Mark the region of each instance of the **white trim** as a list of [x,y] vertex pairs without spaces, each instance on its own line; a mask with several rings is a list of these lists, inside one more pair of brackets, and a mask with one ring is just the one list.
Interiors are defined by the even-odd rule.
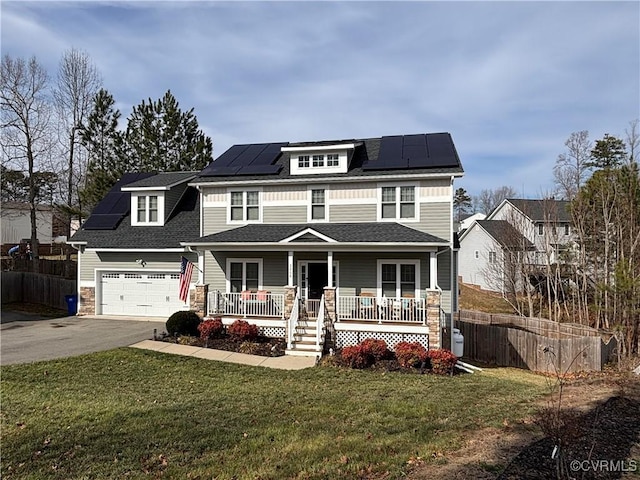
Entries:
[[298,238],[308,233],[309,233],[327,242],[332,243],[338,243],[337,240],[322,234],[318,232],[312,228],[307,228],[291,236],[279,241],[278,243],[289,243]]
[[396,265],[396,298],[401,298],[401,270],[400,265],[414,264],[415,268],[415,293],[414,291],[415,298],[420,298],[421,294],[420,281],[420,259],[377,259],[377,297],[383,297],[382,286],[382,265],[387,264]]
[[[227,224],[234,225],[240,225],[262,223],[263,219],[263,189],[259,186],[254,188],[228,188],[226,194],[227,201],[226,206],[226,218]],[[247,220],[247,192],[258,192],[258,220]],[[231,213],[232,208],[231,201],[231,197],[232,193],[242,193],[243,199],[242,205],[243,215],[242,220],[231,220]],[[236,205],[235,208],[240,207]],[[255,205],[251,206],[255,208]]]
[[231,293],[230,266],[231,263],[242,263],[242,267],[243,271],[242,276],[243,287],[242,290],[247,290],[246,285],[246,263],[258,263],[258,289],[263,289],[263,258],[259,257],[241,257],[239,258],[227,258],[226,261],[225,277],[226,293]]
[[[327,242],[303,242],[297,243],[293,242],[285,243],[255,242],[253,243],[241,242],[235,243],[192,243],[191,246],[206,249],[212,249],[222,251],[245,251],[254,252],[258,250],[271,251],[278,251],[280,252],[289,250],[296,251],[327,251]],[[413,252],[432,249],[439,247],[450,247],[449,243],[399,243],[395,242],[373,243],[342,243],[336,242],[331,244],[332,250],[343,252],[347,251],[360,252],[393,252],[406,251]]]
[[198,280],[197,284],[199,285],[203,285],[204,284],[205,270],[205,258],[204,256],[205,252],[203,251],[197,251],[198,259]]
[[363,142],[358,142],[354,143],[338,143],[330,145],[318,146],[320,145],[296,146],[285,146],[281,147],[281,152],[296,152],[296,153],[320,151],[329,151],[338,150],[353,149],[357,146],[361,145]]
[[[315,184],[307,186],[307,223],[326,223],[330,222],[329,216],[330,214],[330,210],[328,200],[329,200],[329,196],[328,192],[330,191],[328,185],[318,185]],[[315,190],[323,190],[324,194],[324,212],[325,214],[323,219],[312,219],[312,212],[313,202],[312,193]]]
[[287,271],[288,279],[288,286],[293,286],[294,272],[293,267],[294,269],[294,252],[292,251],[288,251],[288,267]]
[[185,244],[183,248],[161,248],[157,249],[141,248],[86,248],[86,252],[103,252],[126,253],[154,252],[173,253],[181,253],[188,252],[188,245]]
[[78,282],[80,287],[91,288],[95,288],[96,284],[95,280],[83,280]]
[[[419,187],[420,187],[419,183],[413,182],[396,182],[392,183],[379,183],[376,185],[377,195],[376,222],[385,222],[420,223],[420,202],[418,201]],[[401,187],[414,187],[414,217],[410,218],[401,218],[400,213],[401,209],[400,192]],[[382,218],[382,188],[395,188],[396,194],[395,200],[396,214],[394,218]]]
[[[130,217],[132,226],[164,226],[165,214],[165,199],[164,192],[155,189],[147,191],[143,194],[138,194],[132,193],[130,200]],[[153,196],[157,197],[157,221],[152,222],[148,221],[149,215],[149,198]],[[138,221],[138,198],[145,198],[145,217],[146,221]]]
[[429,252],[430,257],[429,262],[429,270],[430,274],[429,283],[430,281],[429,289],[433,290],[436,289],[437,283],[438,264],[436,252],[431,251],[433,252]]
[[[374,175],[367,176],[363,175],[359,176],[348,175],[329,177],[315,179],[312,181],[324,183],[328,182],[335,183],[364,183],[380,181],[410,181],[415,183],[420,180],[459,178],[463,177],[464,172],[454,173],[455,174],[433,173],[424,173],[418,174],[414,173],[404,174]],[[197,182],[189,183],[189,186],[214,188],[219,187],[232,187],[241,186],[246,187],[254,185],[258,185],[262,186],[267,185],[308,184],[309,178],[305,178],[282,178],[270,179],[248,180],[228,180],[208,182]]]
[[124,192],[146,191],[150,191],[159,190],[167,191],[174,187],[191,180],[197,177],[197,173],[189,177],[186,177],[181,180],[178,180],[173,183],[168,185],[158,186],[137,187],[133,186],[134,187],[127,185],[123,186],[120,190]]
[[[297,260],[297,281],[299,294],[301,298],[308,298],[308,278],[309,264],[321,264],[328,263],[327,260],[316,259],[314,260]],[[331,287],[336,289],[336,299],[338,294],[340,281],[339,278],[340,273],[338,260],[332,260],[333,268],[334,270],[335,268],[336,284]],[[303,287],[302,276],[302,266],[306,266],[306,272],[307,278],[305,278],[306,287]],[[327,268],[327,277],[329,274],[329,268]],[[333,274],[333,269],[331,273]]]
[[[428,334],[428,327],[425,325],[410,325],[404,324],[400,325],[384,324],[380,324],[376,322],[363,323],[359,324],[347,322],[337,322],[333,324],[336,331],[350,331],[369,332],[392,333],[405,333]],[[339,297],[336,298],[339,302]]]

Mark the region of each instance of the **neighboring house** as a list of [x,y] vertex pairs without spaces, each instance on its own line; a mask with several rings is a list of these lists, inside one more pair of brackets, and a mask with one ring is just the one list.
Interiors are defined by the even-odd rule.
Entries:
[[459,274],[463,282],[478,285],[488,290],[503,291],[506,279],[516,277],[515,273],[508,271],[514,264],[519,263],[527,266],[527,274],[536,274],[536,269],[559,262],[561,253],[569,247],[573,239],[571,228],[571,218],[567,202],[550,199],[540,200],[516,199],[506,199],[487,216],[486,220],[478,220],[460,234],[460,263]]
[[[384,338],[392,346],[401,340],[418,341],[432,348],[441,346],[441,327],[448,326],[457,307],[457,256],[453,227],[453,181],[464,173],[450,134],[440,133],[335,141],[234,145],[201,172],[125,176],[99,205],[71,241],[79,250],[79,313],[148,316],[167,316],[179,309],[192,309],[203,315],[221,316],[226,324],[240,317],[258,325],[264,334],[288,338],[289,353],[319,353],[326,335],[336,348],[355,343],[367,337]],[[182,255],[196,264],[190,297],[185,304],[177,300],[180,265]]]
[[[0,206],[0,229],[2,233],[1,243],[3,247],[3,251],[22,242],[30,240],[31,236],[31,218],[30,205],[25,202],[3,202]],[[57,210],[53,207],[49,205],[36,205],[36,225],[37,239],[41,245],[53,244],[57,236],[66,235],[65,222]],[[78,226],[75,221],[72,224],[72,235],[77,230]]]
[[505,292],[505,283],[509,281],[510,273],[514,254],[517,260],[527,255],[535,249],[534,245],[509,223],[505,220],[477,220],[460,235],[459,268],[459,275],[464,283],[477,285],[486,290]]
[[484,220],[487,216],[483,213],[478,212],[473,214],[463,216],[460,221],[458,225],[458,233],[460,234],[467,229],[477,220]]

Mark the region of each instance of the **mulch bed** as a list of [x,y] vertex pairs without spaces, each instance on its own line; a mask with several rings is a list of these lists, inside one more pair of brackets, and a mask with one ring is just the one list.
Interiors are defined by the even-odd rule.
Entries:
[[238,341],[229,336],[207,340],[206,342],[198,337],[182,336],[177,338],[166,336],[159,339],[166,342],[214,349],[248,354],[269,357],[285,355],[286,343],[284,339],[274,338],[259,336],[254,341]]
[[[625,470],[640,472],[640,462],[627,460],[633,457],[632,450],[640,441],[640,401],[615,395],[596,407],[584,413],[577,413],[570,409],[564,410],[566,418],[572,419],[560,430],[565,438],[566,445],[561,451],[560,461],[551,458],[556,442],[548,436],[525,447],[511,462],[498,478],[502,480],[523,479],[554,479],[558,478],[577,479],[620,479]],[[563,469],[558,475],[558,467]]]

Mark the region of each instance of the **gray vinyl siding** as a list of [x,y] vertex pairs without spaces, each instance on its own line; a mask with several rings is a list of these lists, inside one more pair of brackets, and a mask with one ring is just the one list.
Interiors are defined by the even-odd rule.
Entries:
[[423,203],[420,207],[420,222],[416,223],[406,223],[407,226],[417,229],[436,236],[448,241],[451,237],[453,229],[451,214],[451,203],[447,202],[439,202],[437,203]]
[[377,213],[377,204],[353,204],[351,205],[330,205],[329,219],[331,223],[367,222],[375,222]]
[[[168,253],[156,252],[102,252],[86,251],[81,255],[80,266],[80,281],[91,281],[96,280],[95,275],[95,270],[130,271],[161,271],[179,273],[180,269],[181,256],[184,256],[197,265],[197,254],[175,252]],[[144,268],[136,262],[136,259],[143,259],[146,263]],[[194,269],[193,283],[197,278],[197,271]]]
[[267,224],[270,223],[307,223],[308,213],[307,206],[301,206],[298,205],[294,206],[263,206],[263,223]]
[[263,277],[262,282],[264,290],[268,290],[274,293],[284,293],[283,287],[287,285],[287,253],[283,252],[208,252],[205,255],[205,283],[209,283],[209,291],[218,290],[225,293],[226,289],[226,280],[225,271],[228,258],[249,259],[251,258],[262,259],[263,267]]
[[204,236],[216,233],[236,227],[236,226],[227,225],[227,210],[223,207],[203,207],[203,230]]
[[451,290],[451,256],[452,250],[448,249],[447,251],[438,255],[437,259],[438,267],[437,282],[439,287],[443,290]]

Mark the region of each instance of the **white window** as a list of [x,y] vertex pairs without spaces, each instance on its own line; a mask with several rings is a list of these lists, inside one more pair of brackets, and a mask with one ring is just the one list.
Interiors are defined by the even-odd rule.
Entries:
[[496,263],[496,252],[494,251],[490,251],[488,255],[488,259],[489,263]]
[[301,168],[308,168],[310,165],[310,159],[309,155],[302,155],[298,156],[298,167]]
[[386,297],[392,297],[399,298],[405,296],[415,296],[416,298],[420,296],[420,264],[419,260],[408,259],[406,260],[378,260],[378,295]]
[[311,220],[326,220],[325,190],[324,189],[311,189]]
[[158,223],[158,195],[151,195],[149,196],[137,196],[137,223]]
[[313,155],[312,160],[312,164],[313,168],[324,167],[324,155]]
[[262,259],[227,259],[226,279],[227,281],[227,291],[231,293],[238,293],[247,290],[257,290],[262,288]]
[[327,154],[327,167],[335,167],[339,166],[339,155],[337,154]]
[[381,187],[381,194],[380,215],[381,219],[416,219],[415,186],[396,186],[394,187]]
[[230,194],[230,207],[229,220],[232,222],[256,222],[260,221],[260,198],[259,191],[232,191]]

